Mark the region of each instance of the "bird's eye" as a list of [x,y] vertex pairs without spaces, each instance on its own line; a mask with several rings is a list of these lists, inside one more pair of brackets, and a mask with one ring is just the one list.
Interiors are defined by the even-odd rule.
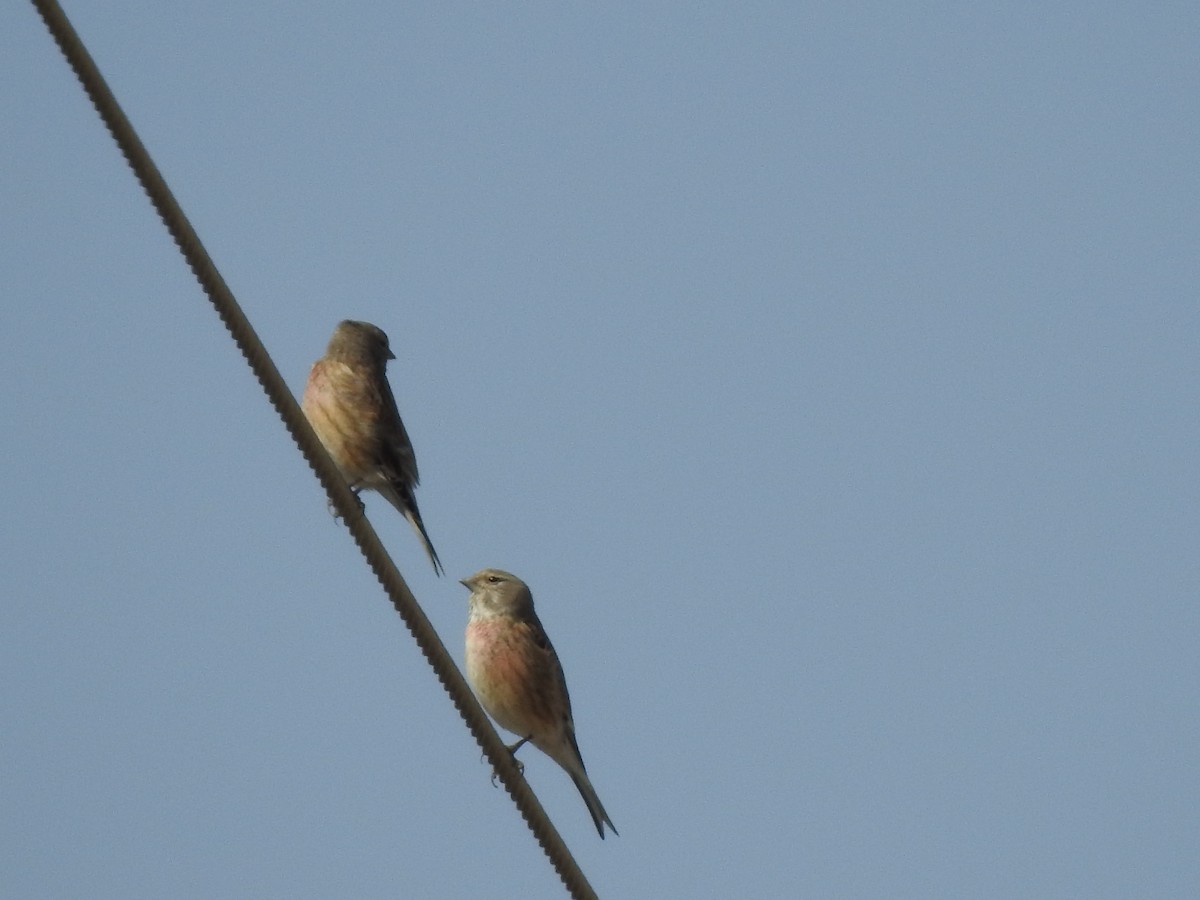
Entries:
[[499,583],[501,579],[497,576],[491,575],[487,577],[487,581],[492,584]]

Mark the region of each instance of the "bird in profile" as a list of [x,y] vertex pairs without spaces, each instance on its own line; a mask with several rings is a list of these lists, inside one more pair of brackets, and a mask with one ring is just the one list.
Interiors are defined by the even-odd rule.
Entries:
[[353,491],[374,490],[381,494],[415,527],[437,575],[444,571],[421,518],[414,494],[419,481],[416,458],[386,376],[386,363],[394,358],[386,333],[373,324],[346,319],[336,326],[323,356],[312,365],[303,395],[302,408],[314,430]]
[[513,753],[528,741],[541,750],[565,770],[581,794],[601,838],[605,836],[604,825],[618,834],[588,777],[578,748],[567,687],[561,664],[534,609],[531,592],[527,585],[513,574],[489,567],[460,582],[470,590],[465,659],[467,676],[482,705],[500,726],[521,738],[508,749]]

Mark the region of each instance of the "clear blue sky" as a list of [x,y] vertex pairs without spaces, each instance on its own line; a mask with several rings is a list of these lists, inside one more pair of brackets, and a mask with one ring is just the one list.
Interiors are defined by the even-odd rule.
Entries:
[[[366,318],[393,338],[391,378],[421,463],[421,510],[451,578],[436,580],[407,524],[377,497],[367,512],[458,660],[468,594],[455,580],[489,565],[528,580],[567,670],[583,757],[621,836],[601,842],[567,776],[534,750],[522,751],[527,776],[602,897],[1192,898],[1200,881],[1200,489],[1200,166],[1200,8],[1194,3],[843,4],[799,3],[242,4],[67,3],[65,7],[225,276],[297,393],[338,319]],[[0,893],[5,897],[561,897],[560,885],[365,566],[29,5],[17,1],[0,10],[1,414],[6,427],[0,549]]]

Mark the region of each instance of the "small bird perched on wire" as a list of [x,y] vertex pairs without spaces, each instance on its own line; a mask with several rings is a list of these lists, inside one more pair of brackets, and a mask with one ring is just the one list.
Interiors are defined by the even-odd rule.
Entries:
[[310,369],[301,406],[319,439],[355,493],[365,489],[377,491],[408,519],[418,534],[437,574],[445,572],[427,533],[413,493],[419,482],[415,455],[386,376],[386,363],[394,357],[386,333],[373,324],[345,319],[335,328],[324,355]]
[[535,612],[530,588],[519,578],[502,570],[487,568],[460,582],[471,591],[466,636],[466,674],[483,707],[501,727],[518,735],[521,739],[508,749],[513,753],[528,741],[541,750],[567,772],[581,794],[602,840],[606,823],[614,834],[618,834],[588,777],[577,744],[568,692],[561,664]]

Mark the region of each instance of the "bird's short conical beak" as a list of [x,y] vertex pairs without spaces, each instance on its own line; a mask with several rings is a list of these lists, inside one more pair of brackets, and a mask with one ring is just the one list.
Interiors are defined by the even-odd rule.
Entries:
[[471,585],[469,579],[462,579],[458,582],[469,589],[471,588]]

